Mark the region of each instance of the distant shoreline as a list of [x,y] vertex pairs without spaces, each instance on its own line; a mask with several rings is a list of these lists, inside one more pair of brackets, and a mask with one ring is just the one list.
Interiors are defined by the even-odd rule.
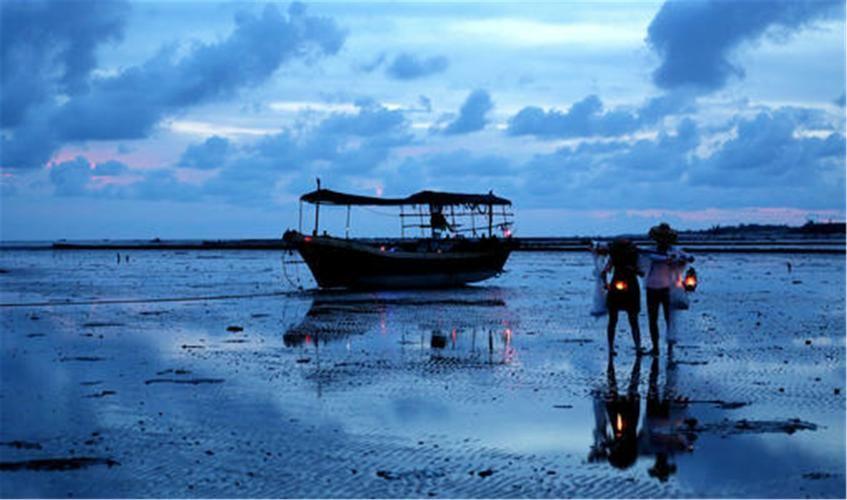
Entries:
[[[291,246],[279,239],[186,240],[103,240],[39,242],[0,242],[0,251],[73,251],[90,250],[135,251],[264,250],[292,250]],[[792,253],[817,254],[845,254],[845,240],[843,235],[795,235],[779,237],[734,237],[697,234],[681,238],[677,246],[694,253]],[[612,239],[608,237],[515,237],[516,251],[541,252],[549,251],[562,252],[573,252],[586,251],[592,241]],[[648,246],[652,243],[647,239],[633,238],[637,245]],[[374,242],[391,242],[397,240],[392,238],[373,238]]]

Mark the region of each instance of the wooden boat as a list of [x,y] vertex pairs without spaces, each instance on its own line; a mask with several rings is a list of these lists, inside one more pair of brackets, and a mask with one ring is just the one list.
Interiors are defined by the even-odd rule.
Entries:
[[[321,288],[419,288],[452,287],[485,280],[501,273],[512,249],[510,201],[492,194],[470,194],[423,191],[404,198],[380,198],[348,194],[320,188],[301,197],[301,226],[299,231],[285,231],[284,240],[298,250]],[[400,208],[402,238],[387,240],[349,238],[349,216],[351,206],[391,206]],[[347,232],[343,238],[319,233],[320,205],[347,206]],[[315,225],[311,235],[302,234],[302,202],[315,205]],[[406,238],[405,232],[410,229],[425,232],[422,237]],[[484,220],[478,229],[476,221],[480,216]],[[448,208],[452,224],[446,221]]]

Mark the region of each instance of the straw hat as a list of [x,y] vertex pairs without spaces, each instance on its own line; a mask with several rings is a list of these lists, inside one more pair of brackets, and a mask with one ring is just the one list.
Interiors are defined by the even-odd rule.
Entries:
[[676,231],[672,229],[668,223],[663,222],[658,225],[653,227],[649,231],[648,236],[658,243],[672,244],[676,242],[678,235]]

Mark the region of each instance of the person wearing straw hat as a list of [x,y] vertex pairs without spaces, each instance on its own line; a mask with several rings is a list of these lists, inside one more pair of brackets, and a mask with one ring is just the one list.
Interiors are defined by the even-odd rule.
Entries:
[[653,347],[651,353],[656,356],[659,352],[659,336],[658,315],[660,306],[662,307],[666,328],[670,328],[670,288],[672,284],[672,278],[673,266],[679,262],[689,262],[694,260],[690,256],[672,246],[677,242],[678,235],[667,222],[663,222],[651,228],[648,234],[649,238],[656,242],[656,249],[649,251],[643,252],[649,260],[650,264],[645,281],[647,309],[650,334]]

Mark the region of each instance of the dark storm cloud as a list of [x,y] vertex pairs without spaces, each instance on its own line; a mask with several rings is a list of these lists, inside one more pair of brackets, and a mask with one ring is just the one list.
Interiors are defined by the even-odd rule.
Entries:
[[596,95],[590,95],[572,105],[568,111],[564,112],[554,109],[546,111],[536,106],[526,106],[509,119],[507,132],[510,136],[531,135],[544,139],[587,137],[612,137],[635,132],[642,128],[655,124],[667,115],[692,111],[694,102],[689,94],[680,92],[667,94],[649,99],[638,109],[633,110],[623,109],[604,109],[602,102]]
[[403,53],[396,56],[386,68],[386,74],[391,77],[400,80],[409,80],[421,78],[445,71],[449,63],[447,58],[443,56],[422,57],[408,53]]
[[465,134],[477,131],[482,130],[488,122],[486,115],[493,109],[494,105],[492,100],[488,92],[482,89],[477,89],[470,93],[460,108],[458,116],[443,127],[440,131],[446,135],[452,135]]
[[[259,16],[244,12],[236,17],[236,27],[228,37],[218,42],[194,45],[186,55],[178,58],[173,48],[163,48],[157,55],[140,65],[128,67],[115,76],[92,78],[87,74],[94,65],[93,55],[83,63],[73,64],[71,73],[56,57],[42,56],[44,68],[37,74],[17,74],[22,86],[32,84],[46,93],[37,117],[9,126],[10,138],[4,138],[2,165],[6,167],[34,167],[42,165],[59,146],[70,141],[135,139],[147,137],[160,120],[195,105],[234,97],[242,89],[256,86],[264,82],[282,65],[295,58],[305,59],[338,53],[346,35],[332,19],[307,15],[303,4],[292,4],[285,14],[272,5],[267,5]],[[65,2],[54,2],[24,19],[29,31],[24,31],[17,42],[18,52],[39,51],[44,43],[34,34],[51,29],[54,18]],[[81,37],[88,48],[101,41],[114,38],[117,28],[103,20],[103,26],[112,28],[99,37],[69,29],[67,44],[73,45]],[[41,74],[56,73],[59,82],[69,79],[77,85],[64,85],[61,90],[68,99],[62,104],[56,104],[57,91],[44,85]],[[83,2],[90,14],[112,20],[117,17],[109,3]],[[44,50],[50,53],[56,49],[49,43]]]
[[704,91],[712,91],[722,88],[731,77],[744,77],[744,70],[731,61],[732,53],[745,42],[754,42],[770,30],[778,30],[783,34],[788,34],[823,18],[843,16],[843,0],[818,0],[808,1],[786,0],[752,1],[717,0],[670,0],[665,3],[652,21],[648,29],[647,42],[660,57],[660,66],[653,72],[653,80],[656,85],[665,89],[689,87]]

